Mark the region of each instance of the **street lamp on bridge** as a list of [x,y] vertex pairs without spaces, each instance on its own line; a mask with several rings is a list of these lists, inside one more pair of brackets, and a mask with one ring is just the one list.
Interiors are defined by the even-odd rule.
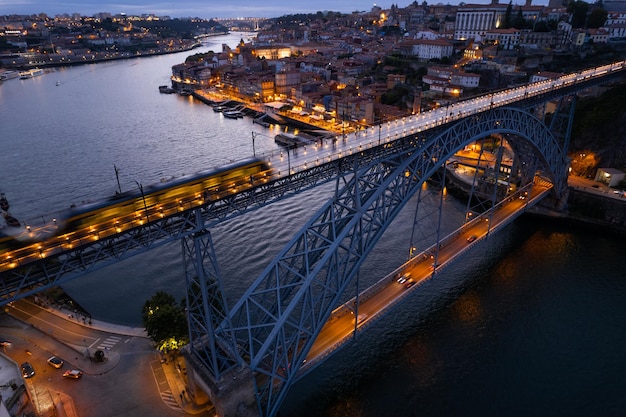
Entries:
[[135,180],[134,182],[136,183],[141,193],[142,198],[144,206],[147,222],[148,224],[149,222],[149,217],[148,210],[144,193],[143,189],[142,184]]
[[252,140],[253,152],[253,156],[256,157],[255,146],[255,139],[258,134],[259,136],[259,133],[252,131]]

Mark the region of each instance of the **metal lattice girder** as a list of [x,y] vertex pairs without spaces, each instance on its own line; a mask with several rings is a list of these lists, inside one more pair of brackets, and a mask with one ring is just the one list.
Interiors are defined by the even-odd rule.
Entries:
[[79,246],[69,246],[63,243],[63,235],[58,237],[59,243],[55,252],[48,255],[37,262],[33,262],[23,267],[8,271],[2,273],[0,281],[0,293],[4,296],[3,303],[39,292],[43,288],[49,288],[127,258],[138,253],[142,253],[161,246],[171,241],[180,239],[187,234],[196,229],[196,219],[192,211],[182,212],[178,217],[167,217],[117,234],[109,237],[104,237],[93,234],[87,235],[82,239],[84,243]]
[[[86,242],[78,247],[66,247],[62,240],[64,236],[59,236],[58,246],[38,261],[0,273],[0,305],[73,279],[116,262],[184,237],[197,230],[193,210],[182,210],[178,215],[154,220],[150,223],[109,237],[85,236]],[[321,184],[343,174],[347,167],[358,166],[362,167],[387,156],[418,148],[427,138],[438,135],[443,129],[439,127],[420,133],[414,133],[386,144],[348,155],[342,159],[313,165],[306,171],[299,172],[294,176],[285,178],[234,194],[222,200],[209,202],[203,205],[202,216],[207,227],[219,222]],[[497,109],[490,112],[468,117],[455,125],[457,130],[469,129],[473,122],[476,132],[467,131],[474,137],[479,137],[482,129],[490,129],[482,134],[498,131],[497,118],[501,116],[517,118],[517,123],[507,120],[508,129],[525,132],[532,137],[536,129],[539,139],[544,137],[538,122],[525,112]],[[558,181],[554,182],[559,192],[565,184],[567,164],[560,159],[557,152],[540,152],[548,157],[547,166],[554,167]],[[425,149],[427,156],[435,157],[447,149]],[[542,149],[553,146],[551,140],[534,145]],[[559,173],[558,164],[564,165]]]
[[306,354],[333,309],[337,306],[343,291],[388,225],[413,194],[455,153],[466,145],[491,133],[513,133],[529,142],[544,163],[546,171],[556,183],[564,173],[565,160],[560,147],[544,124],[524,111],[508,108],[501,108],[479,115],[466,118],[415,148],[388,158],[384,158],[362,170],[355,170],[353,175],[341,177],[344,187],[337,187],[337,195],[315,215],[254,283],[232,309],[227,326],[216,329],[218,334],[227,331],[230,324],[237,340],[241,359],[245,358],[257,376],[259,406],[263,415],[274,415]]
[[562,97],[559,101],[555,112],[554,113],[549,127],[551,131],[564,150],[567,152],[569,146],[576,102],[576,95]]
[[[186,297],[187,303],[190,346],[196,357],[210,372],[215,379],[219,380],[223,373],[241,364],[238,360],[232,337],[218,340],[215,336],[215,329],[218,324],[228,325],[227,306],[223,296],[219,269],[210,232],[206,230],[202,230],[182,239],[183,259],[185,270],[187,292]],[[197,210],[197,217],[201,216]]]

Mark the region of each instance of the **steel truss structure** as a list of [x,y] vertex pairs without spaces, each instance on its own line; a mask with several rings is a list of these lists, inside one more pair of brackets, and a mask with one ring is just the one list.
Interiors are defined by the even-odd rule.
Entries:
[[[147,224],[140,225],[112,236],[102,237],[95,235],[85,239],[80,245],[69,246],[59,241],[54,251],[43,254],[39,260],[23,265],[18,265],[11,270],[0,272],[0,305],[37,293],[133,256],[185,237],[215,224],[332,180],[342,175],[347,170],[365,166],[371,162],[415,148],[429,138],[440,133],[445,126],[431,129],[419,134],[412,134],[378,146],[346,155],[340,159],[312,164],[308,169],[266,184],[256,184],[251,188],[217,201],[208,201],[199,208],[183,207],[177,215],[152,220]],[[584,88],[612,80],[619,73],[611,73],[600,79],[586,80],[576,85],[553,90],[548,93],[520,101],[515,105],[523,109],[538,109],[545,101],[558,99]],[[197,223],[197,209],[201,212],[202,224]],[[569,123],[571,131],[571,113]]]
[[[536,157],[544,175],[551,179],[556,193],[560,195],[565,185],[568,161],[562,146],[549,129],[538,119],[525,111],[512,108],[499,108],[460,120],[430,136],[414,136],[393,152],[360,165],[357,159],[350,159],[350,169],[345,169],[337,179],[335,195],[298,233],[255,281],[216,327],[212,338],[202,333],[213,327],[224,314],[219,303],[201,305],[210,307],[207,324],[191,331],[201,337],[190,344],[192,352],[204,366],[209,366],[213,381],[220,381],[227,371],[243,364],[251,370],[254,380],[259,415],[272,417],[276,414],[306,355],[334,308],[339,305],[343,292],[357,274],[362,263],[392,221],[411,197],[459,150],[471,143],[492,133],[515,135]],[[532,180],[535,168],[525,176]],[[214,295],[207,293],[204,297],[209,301]],[[208,281],[202,288],[207,288],[213,283]],[[208,313],[205,309],[198,317]]]
[[194,208],[182,208],[179,213],[161,218],[151,218],[150,222],[116,234],[112,236],[102,237],[95,234],[84,239],[80,245],[69,246],[60,241],[53,252],[47,254],[37,261],[0,273],[0,305],[37,293],[45,289],[58,285],[125,259],[197,233],[218,223],[315,187],[332,180],[355,164],[362,166],[383,156],[396,153],[401,149],[413,146],[414,136],[409,136],[387,144],[345,156],[341,159],[314,164],[308,169],[268,183],[257,184],[253,187],[219,200],[207,201],[204,205]]

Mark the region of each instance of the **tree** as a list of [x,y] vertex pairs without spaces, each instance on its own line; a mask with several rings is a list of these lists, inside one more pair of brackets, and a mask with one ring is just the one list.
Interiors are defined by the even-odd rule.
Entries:
[[183,303],[177,304],[173,296],[163,291],[157,291],[154,296],[147,300],[142,309],[142,321],[148,335],[156,344],[159,350],[167,351],[179,348],[188,342],[188,329],[187,320]]
[[527,25],[526,21],[523,15],[523,13],[521,7],[519,7],[516,15],[512,22],[512,27],[516,28],[517,29],[524,29]]
[[586,21],[587,13],[589,9],[589,4],[585,2],[580,0],[575,0],[577,1],[570,2],[567,7],[567,12],[571,14],[571,23],[573,28],[582,28]]
[[607,19],[608,14],[606,10],[600,8],[596,8],[592,10],[587,19],[587,28],[598,28],[604,25]]
[[511,28],[512,24],[512,1],[510,1],[505,12],[503,24],[503,29],[507,29]]

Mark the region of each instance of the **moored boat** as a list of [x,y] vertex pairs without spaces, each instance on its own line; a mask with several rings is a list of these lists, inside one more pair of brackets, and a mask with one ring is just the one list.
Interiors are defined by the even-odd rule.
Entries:
[[7,213],[6,212],[3,216],[7,225],[13,227],[20,227],[20,222],[16,218],[12,216]]
[[176,92],[176,90],[166,85],[162,85],[158,87],[160,93],[168,94],[172,94]]
[[38,68],[34,68],[36,69],[32,69],[19,72],[19,75],[21,79],[26,79],[35,77],[43,74],[45,70]]
[[243,118],[244,116],[242,112],[238,111],[224,111],[221,113],[225,116],[223,117],[234,119],[239,118]]
[[0,193],[0,209],[6,212],[7,211],[9,210],[9,203],[4,193]]
[[18,78],[20,74],[19,71],[12,70],[8,70],[0,73],[0,80],[5,81],[11,79]]

